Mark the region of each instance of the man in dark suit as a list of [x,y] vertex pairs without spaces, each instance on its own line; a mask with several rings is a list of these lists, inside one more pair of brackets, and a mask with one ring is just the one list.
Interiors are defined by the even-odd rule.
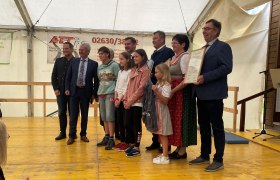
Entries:
[[[156,85],[157,80],[154,74],[155,74],[155,67],[159,64],[165,62],[170,59],[174,56],[174,54],[173,50],[165,46],[165,33],[162,31],[157,31],[153,33],[152,43],[156,50],[154,52],[151,56],[151,60],[153,61],[153,65],[151,73],[152,73],[151,79],[154,85],[155,83]],[[152,143],[150,146],[146,147],[146,150],[151,150],[158,149],[160,148],[160,144],[158,139],[158,135],[157,134],[153,134]]]
[[198,117],[198,122],[200,127],[201,141],[201,153],[199,157],[191,161],[190,164],[200,164],[209,163],[211,151],[211,126],[213,133],[216,152],[212,163],[205,168],[205,171],[211,172],[223,169],[223,159],[225,144],[225,137],[223,119],[223,99],[228,97],[227,75],[232,72],[233,60],[231,47],[226,43],[218,40],[218,36],[220,35],[221,27],[221,23],[214,19],[210,19],[205,24],[203,28],[203,35],[207,45],[205,46],[206,50],[200,75],[197,80],[197,84],[195,85],[194,92],[197,97]]
[[97,71],[98,63],[88,58],[90,51],[90,45],[87,43],[85,43],[80,46],[79,50],[80,58],[74,59],[71,63],[67,73],[66,81],[65,86],[65,95],[71,95],[70,100],[70,127],[69,138],[67,142],[67,146],[73,144],[76,136],[76,130],[79,111],[79,106],[81,113],[81,130],[80,132],[81,140],[85,142],[90,142],[86,135],[88,117],[89,103],[95,98],[97,101],[97,92],[99,84],[99,80],[97,75]]
[[73,50],[73,46],[70,42],[66,42],[64,43],[63,44],[63,51],[64,57],[58,58],[56,60],[53,69],[51,79],[54,92],[57,98],[58,110],[59,119],[60,127],[60,134],[54,139],[56,140],[60,140],[66,138],[67,117],[66,113],[69,112],[70,108],[69,110],[70,105],[69,96],[66,96],[64,92],[65,92],[65,80],[67,71],[71,61],[74,59],[73,54],[72,56]]

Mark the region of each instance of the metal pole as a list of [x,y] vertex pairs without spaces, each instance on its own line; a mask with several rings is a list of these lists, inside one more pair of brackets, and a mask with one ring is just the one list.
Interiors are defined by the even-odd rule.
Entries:
[[[33,55],[32,51],[33,52],[32,38],[33,30],[30,30],[27,37],[27,81],[29,82],[33,82],[34,80],[34,68]],[[28,102],[28,117],[33,117],[34,115],[34,102]],[[29,85],[28,84],[27,93],[27,97],[33,99],[34,97],[34,90],[33,86]]]

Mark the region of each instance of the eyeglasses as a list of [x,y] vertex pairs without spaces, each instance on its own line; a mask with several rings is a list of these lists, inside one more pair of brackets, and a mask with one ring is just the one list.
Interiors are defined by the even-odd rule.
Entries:
[[214,29],[216,28],[204,27],[201,29],[204,31],[208,31],[212,29]]
[[181,44],[178,42],[171,42],[171,45],[177,44]]

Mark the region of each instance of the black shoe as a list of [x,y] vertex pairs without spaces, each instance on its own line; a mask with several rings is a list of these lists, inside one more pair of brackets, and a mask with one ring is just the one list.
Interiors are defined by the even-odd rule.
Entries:
[[67,145],[70,145],[74,143],[76,141],[72,138],[69,138],[67,142]]
[[219,170],[224,169],[224,166],[222,162],[213,161],[213,163],[209,165],[209,166],[205,168],[205,171],[210,172],[214,172]]
[[147,151],[152,150],[159,149],[160,148],[160,144],[158,144],[152,143],[150,146],[146,147],[146,149]]
[[112,150],[115,145],[115,143],[114,139],[110,138],[105,148],[105,150]]
[[60,134],[54,139],[57,140],[61,140],[66,138],[66,135],[64,134]]
[[[163,152],[163,148],[161,147],[158,148],[158,149],[161,154]],[[168,146],[168,151],[171,151],[171,146]]]
[[193,165],[198,164],[196,165],[205,164],[209,164],[210,163],[209,159],[205,159],[200,156],[194,159],[189,162],[190,165]]
[[169,159],[172,159],[178,155],[178,152],[174,151],[172,153],[168,154]]
[[186,159],[187,157],[187,153],[182,154],[184,155],[179,155],[178,152],[175,151],[167,156],[169,156],[169,159]]
[[102,140],[101,142],[97,143],[97,146],[106,146],[109,140],[109,137],[107,136],[105,136]]

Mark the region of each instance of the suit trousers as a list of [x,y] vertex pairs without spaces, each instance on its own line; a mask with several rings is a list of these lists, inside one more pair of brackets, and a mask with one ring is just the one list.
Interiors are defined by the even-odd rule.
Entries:
[[86,89],[84,88],[78,88],[77,86],[77,89],[76,94],[71,96],[70,101],[70,110],[71,108],[70,115],[70,126],[69,137],[71,138],[75,138],[77,130],[76,130],[79,112],[79,108],[80,108],[81,114],[81,127],[80,136],[86,136],[87,132],[86,134],[87,129],[88,117],[89,106],[90,98],[85,96],[86,93]]
[[198,98],[197,102],[198,112],[198,122],[200,127],[201,141],[201,157],[205,159],[209,160],[211,152],[211,126],[213,131],[215,150],[216,148],[216,152],[214,156],[214,161],[221,162],[223,162],[223,158],[225,145],[225,136],[223,118],[222,120],[223,112],[223,100],[199,100]]
[[67,121],[67,109],[70,116],[70,105],[69,96],[64,95],[66,94],[62,94],[58,96],[57,97],[58,111],[60,127],[60,132],[62,135],[66,135]]

